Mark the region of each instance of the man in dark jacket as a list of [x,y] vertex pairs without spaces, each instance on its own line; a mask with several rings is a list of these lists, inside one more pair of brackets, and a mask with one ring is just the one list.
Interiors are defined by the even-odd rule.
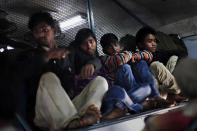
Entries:
[[[45,50],[46,61],[48,61],[44,67],[44,73],[40,78],[36,96],[35,113],[34,123],[39,127],[48,128],[51,130],[61,129],[66,127],[71,128],[76,128],[94,124],[99,122],[101,116],[100,111],[101,102],[104,94],[108,89],[108,85],[106,81],[103,77],[95,75],[101,67],[100,61],[96,55],[96,38],[93,32],[89,29],[81,29],[77,34],[75,38],[74,46],[66,48],[58,48],[55,44],[54,36],[56,32],[55,27],[54,21],[52,17],[49,13],[43,12],[39,12],[31,16],[29,22],[29,27],[33,34],[33,36],[39,44],[40,47]],[[82,81],[82,84],[78,84]],[[78,92],[76,94],[76,88]]]

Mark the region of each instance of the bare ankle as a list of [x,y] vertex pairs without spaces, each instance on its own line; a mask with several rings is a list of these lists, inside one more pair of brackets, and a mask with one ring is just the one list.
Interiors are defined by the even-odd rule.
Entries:
[[128,114],[128,110],[127,109],[123,109],[116,107],[111,111],[111,112],[101,118],[106,120],[107,119],[112,119],[119,118],[126,115],[127,112]]

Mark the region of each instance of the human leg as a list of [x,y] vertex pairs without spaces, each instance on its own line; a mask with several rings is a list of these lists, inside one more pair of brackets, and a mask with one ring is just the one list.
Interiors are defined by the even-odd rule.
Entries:
[[99,123],[101,115],[100,110],[102,100],[105,93],[108,89],[108,85],[106,80],[102,77],[100,76],[98,76],[90,82],[83,90],[79,95],[75,97],[72,101],[73,102],[81,117],[80,119],[75,119],[69,123],[68,128],[76,128],[94,124]]
[[137,83],[148,83],[150,85],[151,89],[151,93],[150,97],[152,97],[159,96],[159,92],[155,85],[154,80],[151,73],[149,68],[146,62],[147,61],[142,60],[138,62],[133,65],[132,66],[132,70]]
[[145,85],[141,86],[137,88],[132,88],[131,90],[127,91],[127,93],[134,103],[139,103],[143,102],[146,98],[150,96],[152,91],[151,92],[151,87],[148,85]]
[[[147,107],[151,109],[162,107],[168,107],[174,104],[172,103],[167,101],[162,98],[161,97],[159,93],[159,91],[157,87],[156,86],[154,78],[153,80],[153,75],[151,73],[149,68],[147,64],[144,60],[142,60],[136,63],[132,66],[133,72],[137,82],[145,83],[149,83],[151,88],[151,95],[150,93],[149,97],[153,97],[149,100],[144,102],[147,103],[153,103],[154,101],[154,106],[150,107]],[[145,107],[145,105],[142,106]]]
[[176,103],[188,101],[189,100],[185,97],[181,95],[181,90],[180,90],[174,77],[162,63],[158,62],[153,62],[150,67],[152,73],[157,80],[158,80],[159,84],[159,90],[161,93],[162,94],[166,96],[166,99],[172,103],[173,103],[177,104]]
[[165,92],[166,94],[170,93],[171,94],[179,94],[180,92],[180,90],[178,86],[174,77],[165,66],[161,63],[157,61],[152,63],[151,62],[150,69],[154,77],[158,80],[159,84],[159,89],[161,92]]
[[98,123],[100,122],[101,114],[97,107],[95,105],[92,105],[88,106],[88,107],[84,113],[80,118],[73,119],[69,124],[69,125],[66,127],[70,129],[75,128],[83,127]]
[[35,118],[34,121],[37,126],[47,128],[59,129],[67,126],[70,121],[74,119],[80,117],[78,116],[77,115],[77,111],[74,104],[72,102],[67,94],[62,87],[58,77],[53,73],[52,72],[48,72],[48,73],[43,74],[40,80],[36,98],[35,114]]
[[135,106],[135,104],[132,100],[128,95],[124,88],[121,87],[117,85],[113,85],[115,86],[110,87],[106,94],[105,95],[103,99],[102,106],[102,113],[105,114],[109,113],[115,106],[119,108],[125,109],[129,109],[135,111],[135,112],[139,112],[141,108],[142,107],[137,107],[137,103]]
[[108,84],[106,80],[104,80],[106,79],[100,76],[98,76],[90,82],[83,90],[79,95],[75,97],[72,101],[74,104],[80,115],[83,115],[85,111],[88,107],[88,106],[93,105],[94,105],[100,110],[101,105],[104,94],[107,92],[108,88]]
[[116,73],[115,84],[120,86],[125,89],[128,94],[128,95],[132,100],[135,103],[139,103],[146,99],[151,93],[151,89],[148,83],[144,82],[140,83],[136,83],[136,81],[132,72],[131,66],[127,64],[124,65],[118,68]]
[[127,64],[125,64],[121,66],[117,69],[116,74],[115,81],[115,85],[118,85],[122,87],[127,91],[131,89],[132,88],[140,86],[137,84],[131,69],[131,66]]
[[136,112],[140,112],[142,110],[142,106],[141,105],[137,103],[133,103],[133,102],[128,95],[124,88],[121,87],[117,85],[113,85],[115,86],[110,87],[106,94],[105,95],[103,99],[102,106],[101,110],[103,115],[103,119],[109,119],[118,118],[123,116],[129,111]]
[[166,67],[169,71],[171,74],[173,72],[176,66],[178,58],[179,57],[174,55],[170,57],[166,65]]

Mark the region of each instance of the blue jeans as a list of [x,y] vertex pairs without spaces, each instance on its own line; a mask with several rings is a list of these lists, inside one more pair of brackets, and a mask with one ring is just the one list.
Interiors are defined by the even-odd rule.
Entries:
[[112,111],[112,108],[113,110],[115,106],[120,108],[123,109],[129,109],[135,112],[139,112],[143,109],[141,105],[137,103],[134,103],[128,95],[124,88],[121,87],[117,85],[113,85],[115,86],[110,87],[105,95],[104,95],[102,103],[101,111],[103,115],[104,115]]
[[150,97],[154,97],[159,96],[159,92],[155,85],[154,80],[151,73],[149,68],[146,62],[147,61],[142,60],[138,62],[137,62],[131,66],[132,68],[133,74],[137,83],[148,83],[150,85],[151,89],[151,93]]
[[122,66],[117,69],[115,81],[115,85],[118,85],[125,89],[128,95],[132,100],[135,103],[140,103],[146,99],[146,97],[147,97],[151,94],[151,90],[150,86],[148,82],[138,83],[136,81],[132,72],[131,67],[130,65],[126,64]]
[[159,93],[155,85],[153,80],[152,75],[146,62],[141,60],[141,61],[132,66],[132,71],[130,65],[126,64],[122,66],[117,69],[115,81],[115,85],[109,88],[108,92],[104,95],[103,102],[101,110],[103,114],[110,112],[114,107],[115,106],[121,108],[125,108],[138,112],[142,110],[142,106],[139,103],[143,102],[146,98],[150,96],[154,97],[159,95]]

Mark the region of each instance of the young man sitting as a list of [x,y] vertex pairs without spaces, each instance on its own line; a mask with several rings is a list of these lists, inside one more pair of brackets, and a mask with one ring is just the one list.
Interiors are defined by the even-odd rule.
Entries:
[[[54,20],[50,14],[46,12],[39,12],[34,14],[30,18],[29,23],[29,27],[32,32],[33,36],[39,44],[38,46],[44,49],[45,53],[46,61],[42,75],[39,78],[39,85],[33,88],[36,89],[35,113],[34,122],[36,125],[42,128],[47,128],[50,130],[59,130],[63,128],[77,128],[86,126],[94,124],[99,122],[101,117],[100,110],[102,99],[105,93],[108,89],[108,85],[106,80],[102,77],[93,75],[102,67],[100,61],[96,55],[96,38],[93,32],[89,29],[83,29],[79,30],[75,38],[76,47],[64,48],[58,48],[55,44],[54,36],[56,32]],[[84,81],[85,83],[79,87],[78,86],[76,76]],[[80,89],[79,92],[76,92],[75,88]],[[35,108],[33,106],[32,110]]]
[[[152,59],[152,54],[147,51],[137,52],[139,53],[133,53],[129,51],[122,51],[118,39],[114,34],[110,33],[107,34],[103,35],[100,42],[103,49],[103,51],[106,55],[101,57],[101,60],[108,72],[109,78],[112,82],[112,85],[119,86],[125,89],[126,93],[125,97],[126,96],[129,96],[133,103],[137,104],[141,103],[148,97],[152,98],[151,101],[155,106],[151,106],[152,110],[154,108],[170,106],[168,105],[170,104],[159,96],[159,93],[156,87],[148,66],[146,62],[150,62]],[[110,100],[119,99],[117,98],[123,95],[117,95],[121,92],[116,92],[117,87],[112,86],[107,93],[104,98],[103,106],[114,107],[109,105],[115,101],[111,102],[110,101]],[[143,105],[145,109],[150,107],[150,100],[149,102],[141,104]],[[123,100],[121,101],[125,106],[126,104],[128,108],[132,110],[128,104],[124,101]],[[131,66],[126,63],[134,64],[132,69],[131,70]],[[135,112],[139,112],[140,108],[137,110],[134,109]],[[111,114],[115,115],[115,114],[112,109]],[[110,98],[114,96],[114,99]],[[136,75],[133,75],[133,71],[134,73]],[[111,115],[109,115],[110,117],[111,119]]]
[[[158,89],[159,89],[161,95],[167,96],[167,100],[169,100],[173,102],[178,102],[187,100],[186,98],[179,95],[181,91],[180,90],[178,86],[174,77],[170,71],[164,66],[167,62],[170,58],[170,57],[174,55],[179,56],[179,58],[181,58],[186,55],[185,52],[177,51],[172,51],[156,50],[157,48],[157,41],[155,37],[156,33],[155,30],[149,27],[143,27],[137,32],[136,37],[136,43],[139,50],[146,50],[152,53],[153,53],[153,60],[151,64],[150,65],[150,69],[156,81],[159,85]],[[169,62],[167,63],[173,65],[173,69],[174,68],[174,64],[173,62]]]

